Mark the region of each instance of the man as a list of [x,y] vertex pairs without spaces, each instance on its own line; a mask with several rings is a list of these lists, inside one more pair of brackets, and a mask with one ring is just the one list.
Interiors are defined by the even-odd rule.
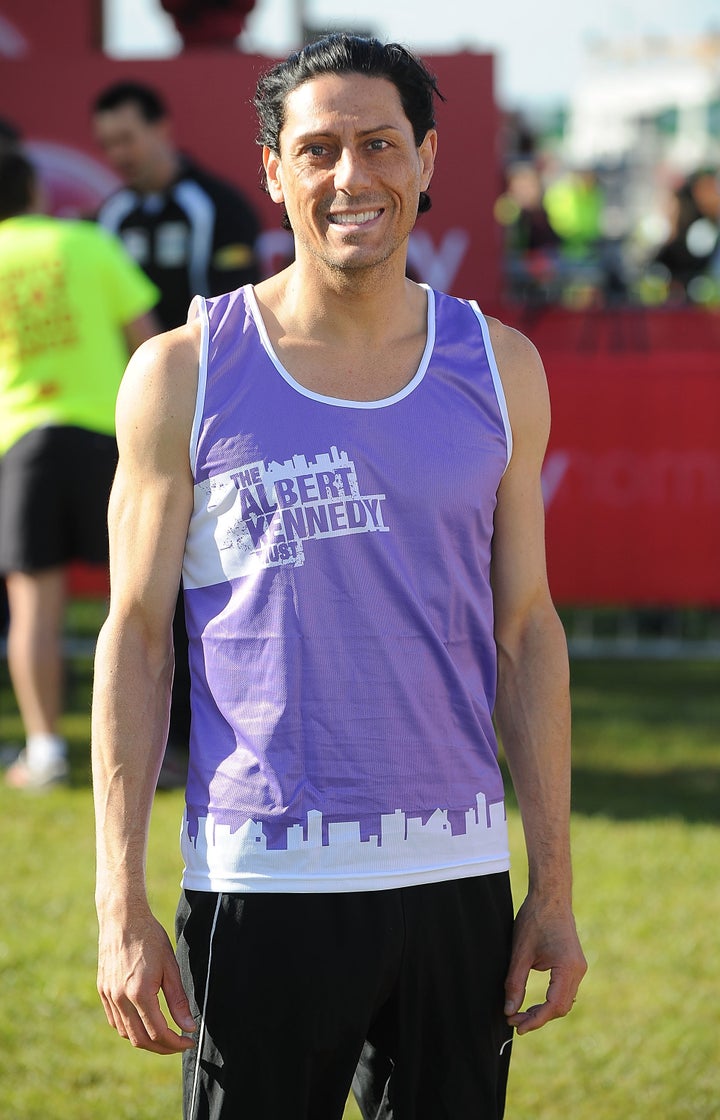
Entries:
[[[207,172],[176,149],[166,105],[154,88],[125,80],[108,87],[94,99],[93,122],[96,138],[108,161],[126,185],[104,202],[97,216],[99,223],[122,239],[127,250],[161,291],[157,314],[165,331],[186,322],[189,304],[194,295],[216,295],[259,279],[254,247],[259,231],[259,220],[244,196],[234,187]],[[164,788],[185,785],[190,717],[186,635],[182,600],[180,596],[174,621],[176,662],[169,744],[159,783]]]
[[[0,116],[0,152],[7,149],[15,150],[20,146],[22,137],[20,131],[14,123],[6,118]],[[9,621],[9,613],[6,588],[4,579],[0,575],[0,637],[6,634]]]
[[63,779],[67,773],[67,750],[58,730],[61,702],[61,631],[65,600],[65,567],[74,559],[107,564],[107,504],[117,456],[114,434],[115,397],[129,353],[158,329],[149,312],[158,297],[154,287],[107,233],[88,223],[62,221],[39,214],[39,192],[33,168],[18,149],[0,152],[0,474],[0,571],[6,576],[9,604],[8,663],[27,738],[25,749],[5,775],[9,784],[18,788],[38,788]]
[[121,238],[127,250],[162,292],[157,313],[165,331],[183,324],[193,295],[215,295],[259,279],[254,249],[260,222],[244,195],[233,186],[212,175],[176,149],[167,108],[157,91],[140,83],[125,80],[109,87],[96,96],[93,107],[94,134],[108,162],[125,184],[105,201],[97,214],[98,222]]
[[[407,242],[419,210],[427,209],[436,148],[433,78],[403,47],[335,35],[295,54],[261,78],[256,96],[267,188],[295,231],[296,260],[287,270],[257,286],[199,305],[197,320],[153,342],[131,362],[119,403],[120,465],[111,505],[112,606],[98,646],[93,737],[98,837],[99,987],[109,1022],[133,1044],[159,1053],[183,1052],[185,1117],[339,1120],[352,1081],[364,1116],[410,1120],[502,1117],[512,1028],[524,1034],[569,1011],[585,968],[570,906],[568,673],[564,635],[550,599],[545,572],[540,468],[548,429],[547,392],[540,362],[530,343],[467,303],[416,285],[405,274]],[[175,581],[183,564],[193,680],[193,735],[182,844],[186,867],[177,923],[179,964],[144,895],[144,856],[153,783],[161,757],[172,665],[168,639]],[[531,886],[513,927],[503,796],[492,721],[495,710],[522,810]],[[552,971],[544,1003],[521,1010],[530,969]],[[161,988],[181,1036],[168,1026],[157,1003]]]

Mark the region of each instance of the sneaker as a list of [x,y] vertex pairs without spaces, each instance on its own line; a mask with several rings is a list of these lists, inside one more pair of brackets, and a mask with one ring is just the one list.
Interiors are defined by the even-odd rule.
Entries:
[[6,771],[5,778],[6,784],[12,788],[19,789],[43,789],[64,782],[68,775],[68,763],[66,757],[60,757],[41,767],[29,767],[27,760],[26,751],[22,750]]

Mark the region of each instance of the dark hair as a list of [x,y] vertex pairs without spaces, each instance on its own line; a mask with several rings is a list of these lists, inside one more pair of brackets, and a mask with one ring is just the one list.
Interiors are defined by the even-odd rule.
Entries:
[[4,117],[0,117],[0,145],[2,148],[19,146],[22,140],[22,135],[18,126],[12,121]]
[[152,123],[163,119],[168,116],[167,106],[159,93],[153,88],[138,82],[126,80],[118,82],[108,87],[95,97],[92,108],[93,114],[117,109],[127,104],[135,104],[145,122]]
[[35,171],[31,163],[18,149],[0,150],[0,221],[26,213],[32,203],[36,181]]
[[[304,83],[324,74],[355,73],[386,79],[395,84],[405,113],[412,127],[416,145],[420,146],[429,130],[435,127],[434,98],[444,99],[437,86],[435,78],[420,59],[397,43],[382,44],[378,39],[339,33],[323,38],[304,47],[270,69],[258,81],[254,101],[260,124],[257,142],[279,155],[280,136],[285,120],[285,106],[288,95]],[[420,213],[429,210],[432,202],[426,192],[421,192],[418,209]]]

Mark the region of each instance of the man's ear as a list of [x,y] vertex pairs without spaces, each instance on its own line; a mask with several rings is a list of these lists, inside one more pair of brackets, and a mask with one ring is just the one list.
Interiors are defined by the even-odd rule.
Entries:
[[430,184],[432,178],[437,150],[437,133],[435,129],[430,129],[427,133],[419,149],[419,153],[422,167],[422,189],[427,190]]
[[263,167],[265,172],[268,192],[272,200],[277,203],[283,203],[284,197],[282,186],[282,176],[281,163],[279,155],[264,145],[262,152]]

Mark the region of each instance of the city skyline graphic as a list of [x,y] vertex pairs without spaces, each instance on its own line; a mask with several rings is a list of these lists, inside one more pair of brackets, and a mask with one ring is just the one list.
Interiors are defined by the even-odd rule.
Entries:
[[467,862],[506,861],[508,857],[507,830],[504,803],[500,801],[488,804],[484,794],[477,793],[474,804],[463,813],[464,830],[453,828],[448,808],[436,808],[426,817],[399,809],[379,815],[379,828],[363,839],[360,821],[324,821],[322,811],[308,811],[305,824],[273,827],[271,837],[262,822],[250,819],[235,828],[211,816],[187,817],[183,831],[183,850],[188,871],[219,877],[236,874],[261,877],[298,874],[335,876],[405,871],[433,864],[459,865]]

